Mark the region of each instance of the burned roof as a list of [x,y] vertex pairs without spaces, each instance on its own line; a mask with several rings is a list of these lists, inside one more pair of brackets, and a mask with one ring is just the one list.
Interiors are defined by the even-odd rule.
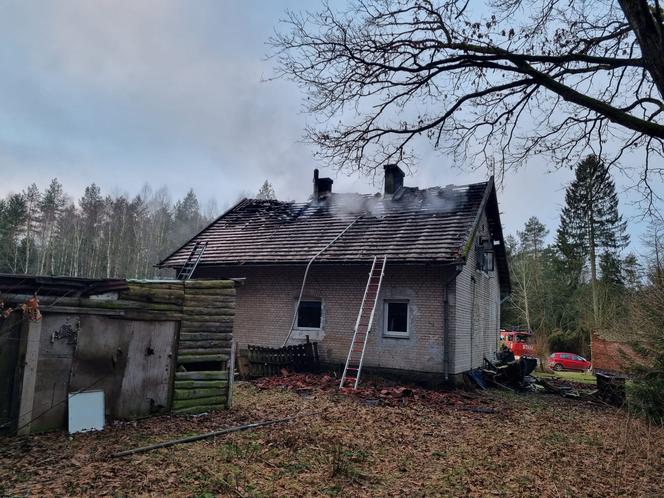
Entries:
[[[334,243],[317,257],[317,263],[349,263],[370,262],[375,255],[387,256],[390,263],[443,264],[457,263],[463,260],[466,242],[475,230],[481,211],[490,198],[496,204],[491,211],[498,217],[494,185],[491,181],[461,186],[435,187],[425,189],[402,187],[392,196],[353,194],[332,194],[324,200],[300,203],[271,200],[244,199],[208,226],[183,246],[159,263],[161,267],[182,267],[196,242],[207,242],[207,247],[198,265],[224,265],[297,264],[307,263],[310,259],[351,225]],[[499,218],[489,222],[493,238],[502,241]]]

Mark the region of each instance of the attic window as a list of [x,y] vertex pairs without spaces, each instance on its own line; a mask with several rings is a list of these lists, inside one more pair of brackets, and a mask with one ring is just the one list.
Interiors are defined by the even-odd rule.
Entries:
[[384,308],[385,325],[384,334],[387,337],[391,337],[408,338],[409,334],[409,305],[408,301],[385,301]]
[[485,272],[490,272],[494,270],[494,253],[489,251],[480,251],[478,261],[478,269]]
[[321,301],[316,301],[310,300],[308,301],[301,301],[298,309],[297,322],[297,328],[304,329],[321,329],[322,317],[322,305]]

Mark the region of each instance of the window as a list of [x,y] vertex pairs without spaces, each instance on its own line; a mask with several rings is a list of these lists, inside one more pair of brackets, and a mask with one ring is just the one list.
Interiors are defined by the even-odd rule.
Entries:
[[560,354],[560,358],[563,359],[571,359],[569,354]]
[[297,322],[297,328],[301,328],[320,329],[322,320],[322,305],[321,301],[301,301],[298,309]]
[[494,270],[494,252],[482,251],[480,254],[481,258],[479,262],[479,269],[485,272],[490,272]]
[[408,321],[409,315],[409,308],[408,301],[386,301],[384,311],[385,324],[384,335],[391,337],[408,337],[409,333]]

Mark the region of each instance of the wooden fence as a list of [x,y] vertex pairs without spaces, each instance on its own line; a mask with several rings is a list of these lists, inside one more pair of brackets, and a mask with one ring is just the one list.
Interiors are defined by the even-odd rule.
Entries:
[[261,377],[279,374],[284,369],[293,372],[318,372],[320,369],[320,361],[316,342],[308,342],[300,345],[293,345],[280,348],[273,348],[249,345],[248,350],[249,372],[249,377]]

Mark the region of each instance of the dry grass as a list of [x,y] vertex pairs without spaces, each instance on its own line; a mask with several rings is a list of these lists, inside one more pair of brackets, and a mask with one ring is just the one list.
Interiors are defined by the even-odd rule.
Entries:
[[[332,392],[314,391],[305,397],[283,389],[260,390],[243,382],[237,387],[236,406],[232,412],[191,419],[165,417],[112,427],[102,433],[79,435],[71,439],[62,432],[0,442],[0,496],[44,495],[179,496],[413,496],[661,496],[664,485],[664,429],[651,427],[615,409],[546,395],[517,395],[496,391],[481,394],[467,406],[493,406],[497,414],[466,412],[463,405],[435,406],[415,400],[404,406],[375,406]],[[298,413],[320,410],[321,414],[280,425],[120,459],[108,459],[110,452],[169,438]]]

